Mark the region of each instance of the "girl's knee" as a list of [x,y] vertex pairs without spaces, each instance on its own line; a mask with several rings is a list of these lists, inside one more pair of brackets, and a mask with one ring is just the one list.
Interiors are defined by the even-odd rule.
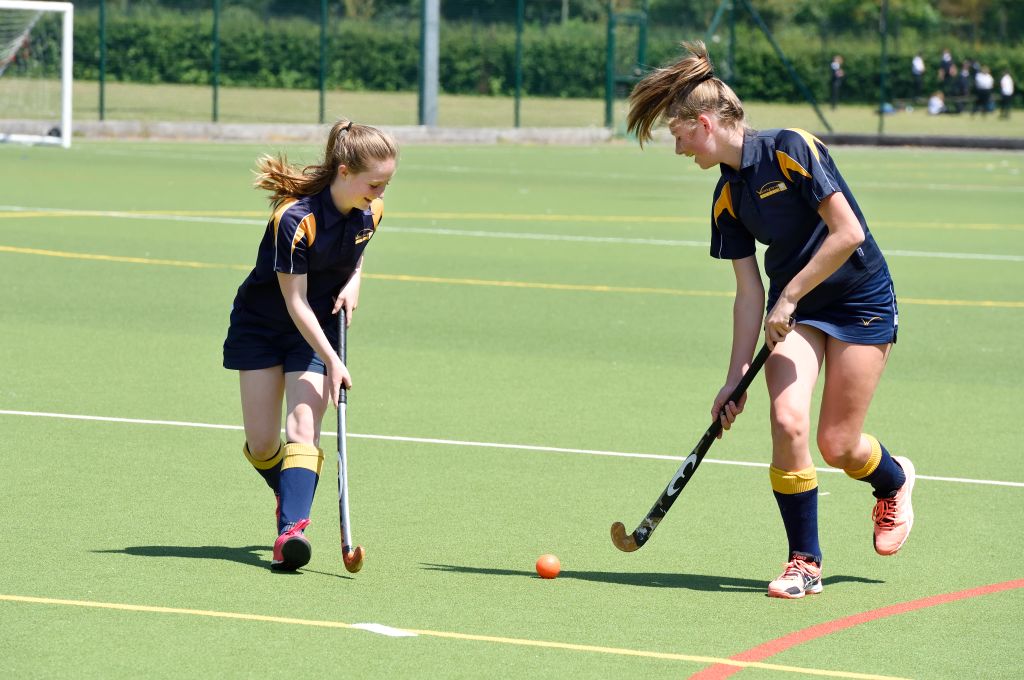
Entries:
[[250,436],[247,432],[246,443],[246,448],[253,459],[259,461],[268,460],[274,457],[281,445],[280,434],[275,432],[265,435],[254,435]]
[[817,432],[817,445],[824,461],[831,467],[845,469],[850,465],[851,460],[855,457],[860,441],[860,432],[852,436],[848,433],[836,429],[822,428]]
[[289,442],[301,443],[314,445],[318,445],[319,433],[318,423],[313,414],[307,409],[297,409],[288,415],[286,427],[286,435]]
[[780,437],[791,441],[806,440],[809,427],[809,419],[806,414],[797,409],[776,406],[772,412],[772,430],[776,438]]

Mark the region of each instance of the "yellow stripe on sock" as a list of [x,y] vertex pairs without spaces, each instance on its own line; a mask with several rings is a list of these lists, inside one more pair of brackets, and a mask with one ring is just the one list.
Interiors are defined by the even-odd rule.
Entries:
[[818,485],[816,471],[813,466],[798,471],[785,471],[770,465],[769,470],[771,483],[773,490],[782,494],[791,495],[815,489]]
[[279,444],[278,448],[271,458],[265,460],[261,460],[254,457],[250,451],[247,442],[243,444],[243,453],[247,460],[258,470],[269,470],[282,461],[284,455],[283,450],[283,445]]
[[324,454],[322,450],[315,446],[307,444],[295,443],[288,443],[283,446],[283,456],[282,471],[292,468],[301,468],[311,470],[319,476],[321,471],[324,458]]
[[871,435],[865,433],[864,435],[870,443],[871,448],[871,452],[868,460],[864,466],[858,469],[852,470],[845,470],[846,474],[852,478],[857,479],[862,479],[873,473],[878,467],[880,463],[882,455],[882,450],[879,441]]

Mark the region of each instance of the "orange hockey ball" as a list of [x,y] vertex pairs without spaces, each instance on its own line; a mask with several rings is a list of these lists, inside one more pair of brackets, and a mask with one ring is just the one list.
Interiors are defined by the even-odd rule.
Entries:
[[541,578],[548,579],[553,579],[559,574],[561,566],[559,560],[555,555],[549,554],[544,554],[537,559],[536,566],[536,571]]

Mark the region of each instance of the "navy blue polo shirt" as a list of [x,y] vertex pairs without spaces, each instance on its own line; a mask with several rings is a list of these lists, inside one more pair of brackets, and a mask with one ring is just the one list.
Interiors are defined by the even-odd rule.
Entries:
[[721,177],[713,194],[711,256],[721,259],[741,259],[755,254],[755,240],[767,246],[764,257],[764,268],[769,279],[769,307],[793,277],[806,265],[828,234],[828,227],[817,211],[822,200],[836,192],[843,193],[864,230],[865,241],[839,269],[801,299],[796,309],[805,312],[814,311],[843,296],[885,265],[885,260],[868,228],[865,218],[848,186],[836,167],[825,144],[808,132],[797,129],[770,129],[745,134],[739,171],[722,163]]
[[239,288],[233,304],[232,320],[253,322],[282,332],[294,328],[277,277],[277,272],[307,276],[307,298],[321,325],[326,327],[331,317],[335,298],[352,275],[366,246],[375,233],[383,212],[383,199],[375,199],[367,211],[355,209],[344,215],[334,206],[329,187],[315,195],[286,200],[278,206],[269,221],[258,251],[256,265]]

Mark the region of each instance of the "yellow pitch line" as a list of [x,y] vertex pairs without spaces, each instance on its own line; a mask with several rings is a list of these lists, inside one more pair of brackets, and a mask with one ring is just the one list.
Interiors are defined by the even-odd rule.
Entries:
[[909,304],[939,306],[967,306],[997,308],[1024,308],[1024,302],[1014,301],[989,301],[981,300],[975,301],[932,299],[904,298],[900,297],[897,304]]
[[[905,680],[898,677],[797,667],[756,662],[747,662],[715,657],[628,649],[547,641],[428,630],[398,629],[416,635],[450,639],[618,655],[709,664],[721,664],[745,668],[752,668],[828,677],[853,678],[863,680]],[[151,613],[173,614],[252,621],[325,628],[362,630],[357,625],[337,621],[315,620],[232,612],[117,603],[0,594],[0,601],[77,607]]]
[[70,259],[77,259],[97,261],[170,266],[203,269],[222,269],[247,270],[251,268],[243,265],[236,265],[187,261],[95,254],[69,252],[7,246],[0,245],[0,252],[8,252],[22,254],[28,254]]
[[681,222],[710,223],[709,219],[705,217],[671,216],[648,216],[630,215],[626,216],[606,215],[551,214],[484,213],[462,212],[426,212],[418,213],[397,211],[388,213],[388,217],[428,219],[468,219],[514,221],[567,222],[640,222],[673,223]]
[[[363,278],[389,281],[514,288],[527,289],[609,293],[650,294],[692,297],[733,297],[734,293],[730,291],[716,291],[642,287],[629,287],[581,284],[568,284],[441,277],[394,274],[380,274],[366,273]],[[247,271],[252,267],[245,265],[214,263],[68,252],[0,245],[0,252],[37,255],[60,258],[180,267],[198,269],[223,269]],[[914,305],[1001,308],[1024,308],[1024,302],[1016,301],[958,300],[907,298],[900,298],[899,303]]]
[[621,293],[660,294],[683,296],[734,297],[733,292],[636,287],[621,287],[600,285],[566,284],[515,281],[485,280],[465,278],[432,277],[426,276],[385,274],[363,274],[364,278],[392,281],[499,287],[505,287],[530,289]]
[[913,229],[930,229],[986,231],[1019,230],[1024,229],[1024,224],[969,223],[922,222],[884,221],[872,221],[869,226],[874,233],[876,228],[887,229],[900,228]]

